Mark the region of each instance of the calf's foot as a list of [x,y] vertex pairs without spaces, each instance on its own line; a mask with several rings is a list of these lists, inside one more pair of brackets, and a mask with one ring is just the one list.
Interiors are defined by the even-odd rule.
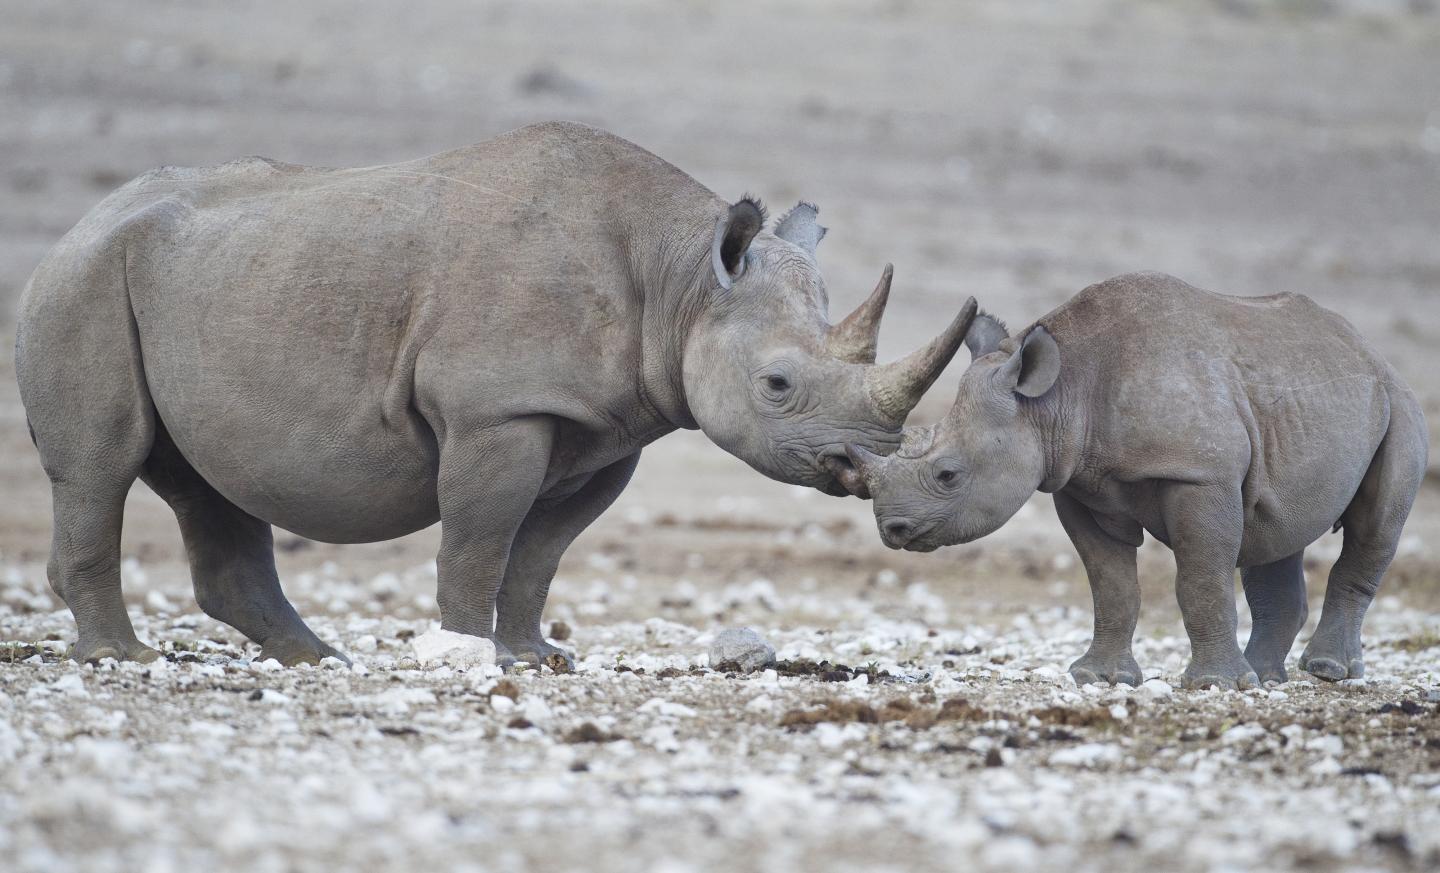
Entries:
[[1129,650],[1114,652],[1098,652],[1093,648],[1070,666],[1069,671],[1077,685],[1092,684],[1123,684],[1138,686],[1142,680],[1142,674],[1138,664]]
[[1362,678],[1364,674],[1363,660],[1358,640],[1351,640],[1337,634],[1323,636],[1319,630],[1310,641],[1300,659],[1300,668],[1321,679],[1331,681]]
[[1214,687],[1224,690],[1244,689],[1260,686],[1259,675],[1236,647],[1233,652],[1223,653],[1196,652],[1182,677],[1182,686],[1189,689],[1198,689]]

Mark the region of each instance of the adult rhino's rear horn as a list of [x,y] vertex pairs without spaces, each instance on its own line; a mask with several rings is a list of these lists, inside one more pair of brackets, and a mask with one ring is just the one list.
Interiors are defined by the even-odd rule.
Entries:
[[887,264],[877,285],[871,295],[841,322],[831,328],[827,336],[826,349],[831,356],[848,363],[873,364],[875,360],[880,323],[888,301],[893,275],[893,265]]
[[866,376],[866,388],[872,402],[883,415],[901,423],[941,373],[961,346],[977,311],[977,301],[972,297],[966,301],[959,313],[946,330],[926,346],[895,362],[874,367]]

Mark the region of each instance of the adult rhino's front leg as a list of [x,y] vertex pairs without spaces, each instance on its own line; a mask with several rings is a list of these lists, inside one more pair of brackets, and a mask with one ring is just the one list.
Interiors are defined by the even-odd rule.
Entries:
[[1058,517],[1080,556],[1088,577],[1094,606],[1094,632],[1089,650],[1069,668],[1077,684],[1100,683],[1139,685],[1142,680],[1141,670],[1132,653],[1132,641],[1141,603],[1137,572],[1136,546],[1119,540],[1100,527],[1088,509],[1072,498],[1058,492],[1053,496]]
[[500,664],[509,665],[515,658],[495,634],[496,601],[518,530],[536,501],[549,463],[553,432],[549,419],[529,418],[478,429],[446,427],[441,437],[438,492],[442,531],[438,560],[438,601],[443,629],[490,639],[495,642]]
[[628,484],[639,459],[639,452],[599,471],[575,493],[562,500],[551,502],[541,499],[525,519],[514,540],[507,569],[499,594],[496,637],[518,659],[541,665],[548,656],[557,655],[573,666],[572,655],[546,641],[541,628],[541,620],[550,585],[562,556],[576,537],[608,508]]

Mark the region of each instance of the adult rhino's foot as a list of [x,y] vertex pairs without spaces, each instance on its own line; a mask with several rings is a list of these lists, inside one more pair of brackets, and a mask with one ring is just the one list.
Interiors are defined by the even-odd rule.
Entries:
[[1138,664],[1129,650],[1111,653],[1097,652],[1092,649],[1070,666],[1069,671],[1077,685],[1092,684],[1126,684],[1137,687],[1142,682],[1142,674]]
[[[542,638],[524,638],[522,639],[508,639],[503,642],[503,647],[510,651],[515,661],[522,661],[538,666],[552,664],[552,658],[563,662],[564,669],[574,671],[574,659],[571,653],[549,643]],[[502,646],[501,642],[497,640],[497,650]]]
[[153,662],[161,657],[158,651],[132,638],[128,640],[110,639],[81,639],[70,651],[71,659],[81,663],[97,663],[107,657],[119,661],[133,661],[141,663]]
[[349,665],[351,660],[341,652],[312,636],[311,638],[294,637],[271,638],[263,644],[258,660],[275,659],[288,668],[302,664],[318,665],[321,660],[327,657],[334,657]]
[[1237,648],[1233,652],[1222,655],[1195,653],[1181,680],[1183,687],[1190,689],[1200,689],[1213,687],[1225,690],[1245,689],[1260,686],[1260,680],[1257,673]]

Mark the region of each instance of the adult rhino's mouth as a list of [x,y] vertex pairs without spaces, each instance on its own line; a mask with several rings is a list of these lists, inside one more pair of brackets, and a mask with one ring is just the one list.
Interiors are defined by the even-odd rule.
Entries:
[[827,493],[836,496],[854,495],[862,499],[869,499],[871,494],[862,476],[843,451],[823,454],[820,459],[821,466],[832,476],[836,490],[822,489]]

